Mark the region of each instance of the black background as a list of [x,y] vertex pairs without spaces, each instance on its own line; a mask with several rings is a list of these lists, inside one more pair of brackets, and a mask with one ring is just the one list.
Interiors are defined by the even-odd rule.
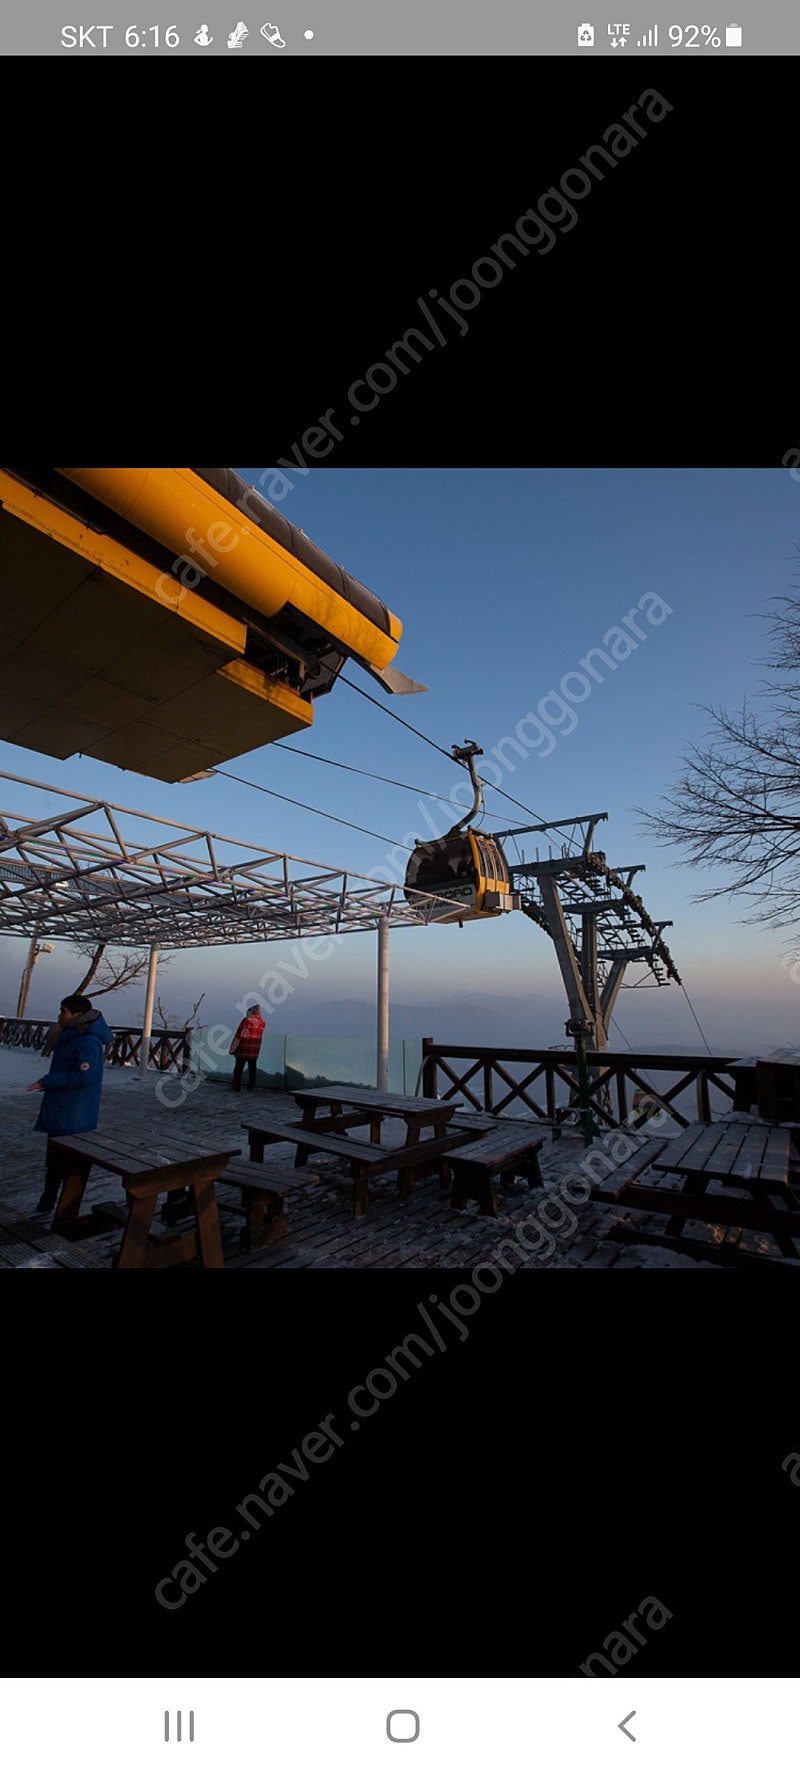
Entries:
[[[466,1342],[456,1334],[354,1433],[345,1398],[420,1321],[417,1306],[433,1288],[445,1303],[458,1277],[270,1274],[148,1279],[119,1310],[112,1278],[99,1280],[76,1370],[65,1362],[77,1318],[62,1290],[63,1327],[52,1369],[8,1391],[9,1422],[30,1429],[8,1451],[15,1505],[7,1564],[20,1578],[7,1594],[15,1625],[11,1672],[150,1674],[572,1674],[649,1596],[673,1614],[636,1657],[637,1674],[752,1674],[793,1672],[794,1645],[785,1641],[784,1604],[796,1534],[797,1492],[780,1463],[798,1444],[792,1386],[779,1376],[790,1341],[760,1278],[744,1274],[529,1273],[509,1280],[470,1322]],[[187,1533],[203,1542],[213,1526],[242,1530],[235,1506],[329,1414],[344,1444],[175,1612],[156,1605],[154,1587],[184,1558]]]
[[[410,1332],[431,1289],[446,1300],[458,1274],[155,1274],[144,1280],[55,1278],[35,1305],[15,1280],[5,1376],[6,1609],[12,1673],[232,1674],[571,1674],[649,1596],[673,1614],[636,1657],[636,1674],[787,1674],[795,1657],[781,1625],[800,1500],[781,1462],[800,1442],[795,1382],[796,1284],[792,1275],[531,1272],[509,1279],[458,1338],[414,1375],[179,1612],[159,1609],[153,1588],[183,1556],[187,1532],[201,1539],[328,1414],[347,1426],[346,1394]],[[35,238],[14,254],[7,431],[12,440],[131,461],[138,453],[273,464],[418,319],[417,298],[448,289],[652,84],[674,108],[582,202],[576,227],[544,258],[532,251],[448,341],[345,437],[330,465],[778,465],[799,439],[793,192],[797,132],[790,63],[738,63],[414,62],[399,63],[316,64],[267,104],[260,65],[242,76],[235,133],[223,135],[205,70],[168,110],[165,90],[152,100],[156,179],[111,120],[120,102],[75,75],[73,157],[104,145],[114,168],[99,199],[95,174],[43,208]],[[31,306],[46,292],[45,324]]]

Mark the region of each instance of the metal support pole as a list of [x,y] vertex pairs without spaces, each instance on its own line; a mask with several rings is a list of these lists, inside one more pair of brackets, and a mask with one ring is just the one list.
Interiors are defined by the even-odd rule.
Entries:
[[377,1039],[377,1089],[384,1092],[388,1091],[389,1071],[389,914],[381,913],[378,925]]
[[145,1008],[141,1041],[139,1075],[140,1079],[145,1079],[147,1074],[155,992],[158,957],[158,950],[154,947],[150,949],[149,958]]
[[40,954],[53,952],[53,943],[40,943],[38,937],[34,936],[31,941],[27,959],[21,982],[16,1017],[21,1020],[24,1016],[34,968]]
[[26,962],[21,981],[16,1014],[18,1019],[23,1019],[33,972],[38,953],[38,941],[35,935],[31,940]]
[[40,939],[44,909],[44,891],[39,899],[39,909],[30,943],[27,957],[21,980],[16,1015],[18,1019],[24,1018],[33,973],[38,956],[44,952],[52,952],[54,946],[50,943],[40,943]]

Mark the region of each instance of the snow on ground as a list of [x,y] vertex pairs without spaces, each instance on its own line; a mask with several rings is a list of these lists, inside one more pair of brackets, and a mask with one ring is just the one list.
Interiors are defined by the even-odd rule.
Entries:
[[[25,1094],[28,1087],[46,1073],[50,1065],[50,1058],[42,1059],[41,1054],[34,1050],[0,1045],[0,1097],[17,1098]],[[135,1072],[127,1067],[106,1067],[103,1088],[104,1099],[109,1092],[124,1086]],[[37,1103],[32,1093],[27,1103],[29,1109],[34,1107]],[[33,1122],[38,1113],[34,1108]]]

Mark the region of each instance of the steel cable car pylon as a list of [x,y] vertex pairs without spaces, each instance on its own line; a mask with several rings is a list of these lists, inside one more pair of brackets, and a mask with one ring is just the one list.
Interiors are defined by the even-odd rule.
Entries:
[[[474,741],[466,740],[462,747],[452,746],[453,759],[468,767],[474,791],[473,807],[441,839],[431,842],[418,841],[407,866],[404,886],[407,899],[428,918],[438,924],[457,923],[461,926],[465,920],[490,917],[521,908],[521,895],[512,891],[508,865],[501,847],[493,837],[476,831],[469,825],[479,815],[483,802],[483,783],[477,773],[474,760],[483,750]],[[452,903],[452,911],[448,911],[446,903]]]

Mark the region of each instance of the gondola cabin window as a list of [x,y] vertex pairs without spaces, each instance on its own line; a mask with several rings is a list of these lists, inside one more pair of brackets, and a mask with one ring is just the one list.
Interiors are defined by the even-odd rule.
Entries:
[[[468,831],[445,836],[442,841],[419,844],[413,852],[406,871],[405,886],[407,897],[432,920],[441,923],[496,916],[519,905],[519,898],[512,895],[507,864],[499,844],[488,836]],[[446,903],[454,903],[452,914],[447,911]]]

